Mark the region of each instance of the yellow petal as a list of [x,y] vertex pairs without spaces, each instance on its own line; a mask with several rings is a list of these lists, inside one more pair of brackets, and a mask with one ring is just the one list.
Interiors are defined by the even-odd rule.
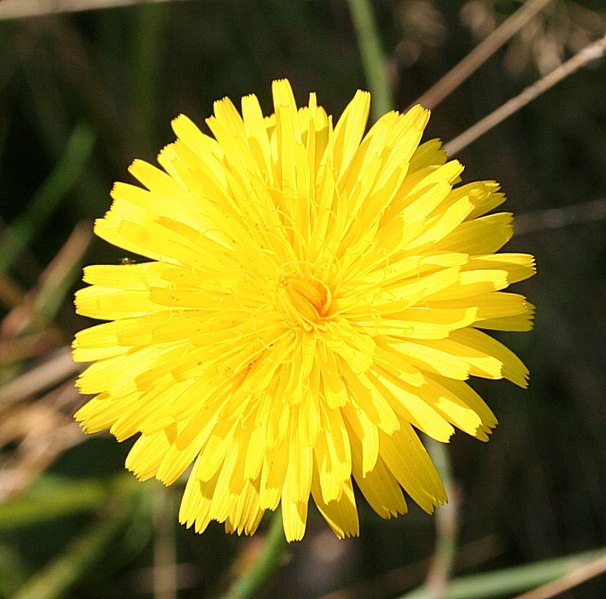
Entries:
[[[496,253],[512,235],[511,214],[486,214],[506,199],[495,181],[461,183],[462,163],[448,160],[438,139],[420,144],[430,113],[418,105],[402,115],[394,110],[384,115],[365,133],[371,96],[358,91],[338,120],[327,114],[312,92],[306,106],[298,107],[289,81],[280,79],[272,84],[274,113],[264,116],[256,96],[243,97],[240,112],[229,98],[216,101],[206,134],[182,114],[171,123],[178,138],[158,153],[158,167],[136,159],[129,169],[140,184],[117,183],[112,190],[112,208],[94,224],[97,235],[127,252],[125,264],[87,266],[83,280],[90,285],[76,294],[76,311],[107,322],[78,333],[73,343],[74,360],[94,362],[77,380],[81,392],[94,395],[75,415],[86,432],[109,430],[119,441],[139,434],[125,463],[140,479],[155,477],[168,485],[177,481],[192,464],[179,513],[179,521],[201,533],[214,520],[235,534],[254,534],[266,510],[281,508],[284,533],[290,542],[304,537],[310,496],[339,539],[359,533],[353,482],[380,517],[389,518],[407,512],[405,493],[429,513],[447,498],[442,483],[417,431],[446,442],[457,428],[485,442],[497,421],[493,413],[466,381],[469,377],[506,378],[524,387],[529,373],[514,353],[479,329],[530,330],[534,308],[522,295],[505,291],[510,285],[534,275],[533,257],[518,253]],[[149,260],[133,263],[133,252]]]

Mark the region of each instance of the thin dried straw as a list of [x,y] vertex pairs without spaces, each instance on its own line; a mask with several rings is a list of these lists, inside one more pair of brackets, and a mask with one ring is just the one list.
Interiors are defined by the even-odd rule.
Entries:
[[463,133],[443,146],[450,157],[454,155],[523,107],[537,98],[552,87],[592,61],[602,57],[606,50],[606,35],[600,39],[584,48],[567,61],[555,69],[550,73],[526,89],[517,96],[508,101],[499,108],[478,122]]
[[548,599],[559,596],[566,591],[570,590],[591,579],[606,573],[606,556],[602,556],[589,563],[580,566],[575,569],[566,575],[558,579],[515,597],[515,599]]
[[464,81],[468,78],[502,46],[536,15],[540,11],[552,0],[528,0],[513,14],[471,51],[468,55],[427,91],[414,103],[431,109],[437,105]]
[[5,407],[9,404],[14,403],[42,392],[76,374],[83,369],[83,365],[74,363],[71,356],[70,347],[63,347],[55,352],[43,363],[29,370],[15,378],[0,389],[0,406]]
[[568,226],[606,219],[606,198],[561,207],[536,211],[517,215],[514,224],[515,232],[517,236],[538,231],[556,229]]
[[47,15],[74,12],[138,5],[171,2],[184,1],[186,0],[3,0],[0,4],[0,20],[18,19],[43,16]]

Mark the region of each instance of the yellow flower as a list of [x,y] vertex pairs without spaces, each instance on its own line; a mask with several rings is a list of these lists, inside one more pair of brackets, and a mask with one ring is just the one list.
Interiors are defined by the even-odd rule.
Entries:
[[471,376],[509,380],[526,387],[527,370],[518,358],[482,329],[529,331],[533,311],[523,296],[502,291],[510,284],[530,277],[535,270],[530,254],[496,253],[512,236],[510,213],[485,214],[505,200],[494,181],[481,181],[455,187],[464,167],[456,160],[448,161],[437,139],[419,144],[430,113],[417,105],[406,113],[388,112],[365,133],[371,96],[359,90],[335,125],[312,93],[307,106],[298,109],[288,80],[273,82],[274,115],[264,117],[254,94],[242,99],[241,115],[228,98],[217,102],[207,124],[213,136],[203,134],[186,116],[173,120],[177,141],[163,149],[157,158],[163,171],[137,159],[129,169],[144,187],[116,182],[111,210],[95,224],[96,233],[111,244],[148,258],[149,262],[88,266],[83,279],[92,285],[76,293],[78,313],[109,322],[79,332],[74,343],[74,359],[93,363],[78,380],[81,393],[96,395],[75,414],[88,433],[108,429],[119,441],[140,433],[125,463],[141,480],[155,477],[169,486],[193,463],[180,509],[180,521],[202,532],[212,520],[225,523],[227,532],[254,533],[265,511],[281,507],[286,539],[297,540],[304,536],[310,495],[337,537],[359,534],[353,481],[371,506],[383,519],[407,512],[404,492],[427,512],[446,500],[443,485],[416,431],[446,443],[456,428],[485,441],[497,419],[465,381]]

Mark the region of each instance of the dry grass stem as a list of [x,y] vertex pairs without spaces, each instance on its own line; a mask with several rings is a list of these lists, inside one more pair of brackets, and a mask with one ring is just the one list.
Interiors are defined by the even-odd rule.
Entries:
[[153,497],[153,524],[154,530],[153,553],[154,564],[153,571],[153,599],[177,599],[178,580],[176,547],[175,542],[173,499],[172,493],[168,490],[156,488]]
[[74,229],[64,244],[45,269],[39,278],[37,294],[33,302],[35,313],[36,307],[40,308],[48,303],[49,299],[60,293],[70,275],[81,261],[89,247],[93,237],[92,228],[90,222],[80,222]]
[[510,100],[451,141],[445,144],[444,148],[449,156],[453,156],[510,116],[554,86],[590,62],[602,57],[606,49],[606,35],[584,48],[563,64]]
[[7,308],[12,308],[17,305],[22,301],[24,293],[18,284],[5,272],[0,272],[0,306]]
[[565,576],[535,589],[517,596],[513,599],[547,599],[559,596],[563,593],[593,578],[606,573],[606,557],[604,556],[589,563],[579,566]]
[[[0,368],[10,366],[20,367],[21,363],[27,360],[47,355],[56,349],[64,343],[64,336],[56,327],[49,327],[41,331],[15,337],[4,334],[4,325],[8,318],[0,324]],[[18,307],[8,316],[15,317],[15,320],[22,320],[21,311]],[[2,397],[4,387],[0,391],[0,397]]]
[[64,13],[121,7],[145,4],[186,1],[184,0],[4,0],[0,5],[0,20],[17,19]]
[[435,552],[426,579],[426,586],[431,594],[440,597],[447,589],[457,552],[456,542],[458,533],[460,505],[459,495],[452,481],[447,488],[449,500],[445,505],[439,507],[436,512],[436,532],[437,538]]
[[74,363],[71,356],[71,351],[69,347],[64,347],[57,351],[46,361],[16,377],[0,389],[0,409],[8,405],[36,395],[58,384],[83,369],[83,365]]
[[561,228],[566,226],[606,219],[606,199],[600,199],[567,206],[538,211],[517,215],[515,219],[514,224],[516,235],[519,235],[544,230]]
[[552,0],[528,0],[512,15],[479,44],[460,62],[426,92],[415,102],[420,104],[427,108],[432,108],[437,105],[464,81],[468,78],[502,46],[512,37],[542,9]]
[[[3,450],[0,454],[0,502],[8,500],[25,491],[50,464],[67,449],[83,441],[83,435],[71,415],[80,397],[71,380],[61,387],[30,404],[18,404],[9,408],[4,405],[0,412],[3,425],[0,436],[0,446]],[[5,451],[6,446],[14,446],[13,450]]]
[[[63,298],[65,288],[69,286],[69,279],[75,268],[80,263],[92,240],[92,229],[90,223],[78,223],[65,243],[38,278],[37,285],[24,296],[19,304],[13,308],[0,324],[0,333],[2,337],[0,344],[0,356],[2,356],[2,347],[13,344],[18,345],[25,338],[20,336],[35,324],[42,328],[48,326],[52,315],[53,307],[57,302],[57,298]],[[61,337],[57,330],[54,335],[51,330],[40,333],[47,337]],[[17,351],[12,352],[9,346],[9,352],[15,356],[19,355],[23,358],[31,356],[23,356]]]

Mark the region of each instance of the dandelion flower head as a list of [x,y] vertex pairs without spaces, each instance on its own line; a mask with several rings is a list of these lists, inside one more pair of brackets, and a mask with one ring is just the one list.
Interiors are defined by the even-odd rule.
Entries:
[[108,430],[120,441],[139,434],[125,463],[141,480],[155,477],[169,486],[190,468],[180,510],[179,520],[201,533],[212,520],[224,523],[227,532],[254,533],[265,511],[280,508],[287,540],[304,537],[310,498],[338,537],[359,534],[356,498],[362,496],[383,519],[406,513],[410,498],[428,513],[447,499],[443,485],[417,431],[446,443],[456,428],[485,441],[497,418],[466,381],[470,376],[507,380],[526,387],[527,370],[519,359],[485,330],[524,331],[531,329],[532,306],[522,296],[504,290],[535,273],[530,254],[497,253],[513,234],[510,213],[487,214],[505,200],[493,180],[460,184],[463,165],[447,158],[438,139],[420,143],[430,112],[417,105],[406,113],[388,112],[367,130],[370,94],[359,90],[335,124],[311,93],[307,105],[298,109],[289,82],[283,79],[272,83],[274,114],[265,117],[254,94],[242,98],[240,112],[228,98],[216,102],[205,135],[183,114],[172,122],[177,139],[158,154],[160,169],[136,159],[129,170],[142,186],[116,182],[110,211],[94,225],[96,234],[115,246],[144,257],[146,262],[87,266],[83,279],[90,285],[76,294],[77,312],[106,322],[81,331],[74,340],[74,359],[92,363],[79,379],[81,393],[95,395],[75,415],[87,432]]

